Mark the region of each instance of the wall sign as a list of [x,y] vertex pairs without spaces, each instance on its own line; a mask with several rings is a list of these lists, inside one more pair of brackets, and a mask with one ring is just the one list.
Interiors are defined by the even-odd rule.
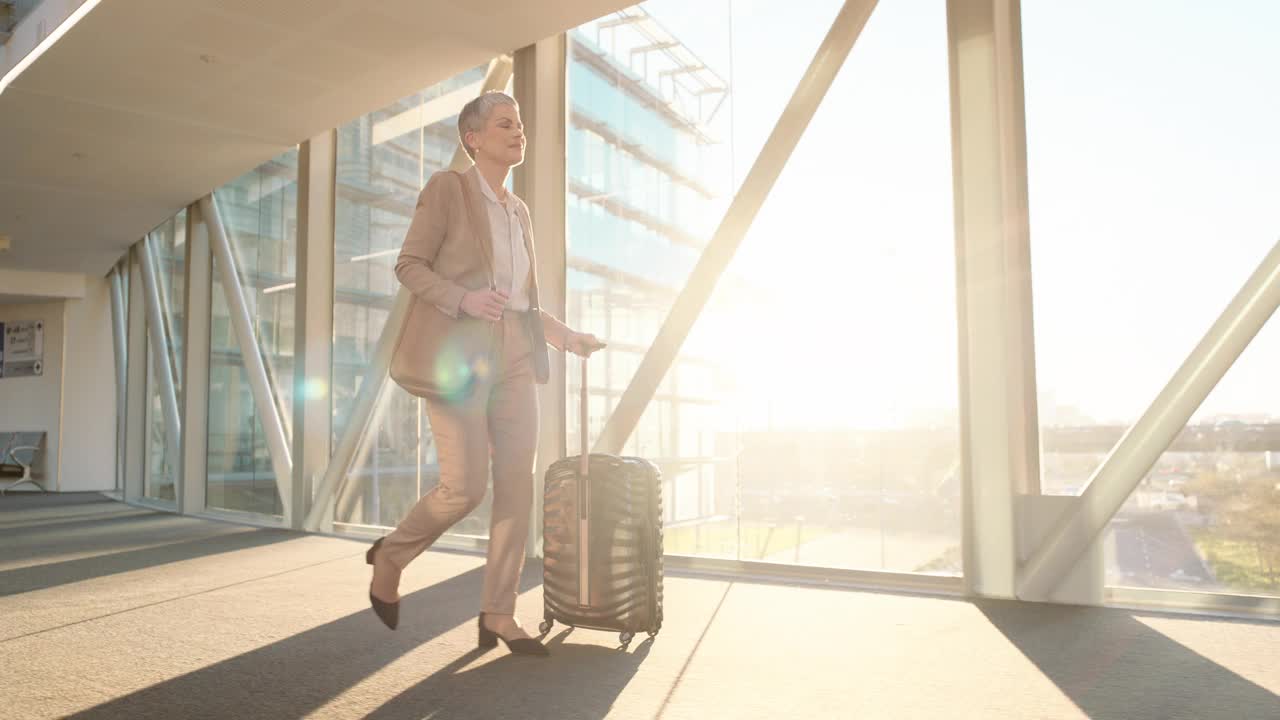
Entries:
[[25,321],[21,322],[0,323],[0,378],[41,376],[43,372],[43,321]]

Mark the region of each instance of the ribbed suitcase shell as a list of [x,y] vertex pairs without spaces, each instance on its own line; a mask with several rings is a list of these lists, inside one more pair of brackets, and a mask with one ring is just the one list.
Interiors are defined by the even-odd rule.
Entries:
[[580,455],[555,462],[547,471],[544,500],[544,616],[547,621],[558,621],[574,627],[656,635],[662,624],[663,567],[661,474],[656,464],[640,458],[591,454],[588,475],[588,545],[585,594],[581,581],[583,574],[579,563],[580,479]]

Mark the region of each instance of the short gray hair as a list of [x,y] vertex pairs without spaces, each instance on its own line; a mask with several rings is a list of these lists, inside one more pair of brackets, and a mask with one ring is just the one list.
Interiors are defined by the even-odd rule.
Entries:
[[510,105],[519,108],[518,103],[511,96],[499,91],[489,91],[466,103],[458,117],[458,126],[459,138],[464,150],[473,161],[476,153],[465,141],[465,135],[469,132],[481,132],[494,108],[500,105]]

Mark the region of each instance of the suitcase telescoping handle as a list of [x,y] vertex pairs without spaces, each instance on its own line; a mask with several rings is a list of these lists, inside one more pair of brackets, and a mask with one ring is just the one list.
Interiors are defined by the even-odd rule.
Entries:
[[579,468],[580,476],[584,478],[588,476],[589,465],[588,420],[588,357],[584,356],[581,358],[580,403],[580,436],[581,440]]
[[581,361],[580,390],[580,443],[579,474],[577,485],[578,493],[578,600],[580,607],[588,607],[590,603],[589,586],[589,537],[589,451],[588,436],[589,432],[588,417],[588,357],[582,356]]

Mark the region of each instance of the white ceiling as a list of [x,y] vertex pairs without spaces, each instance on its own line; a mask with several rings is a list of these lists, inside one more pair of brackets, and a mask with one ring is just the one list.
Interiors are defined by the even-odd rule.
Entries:
[[0,268],[105,274],[128,246],[188,203],[303,140],[483,62],[632,3],[618,0],[562,0],[554,3],[523,0],[384,0],[374,3],[303,0],[109,0],[98,5],[0,95],[0,234],[12,237],[12,249],[0,259]]

